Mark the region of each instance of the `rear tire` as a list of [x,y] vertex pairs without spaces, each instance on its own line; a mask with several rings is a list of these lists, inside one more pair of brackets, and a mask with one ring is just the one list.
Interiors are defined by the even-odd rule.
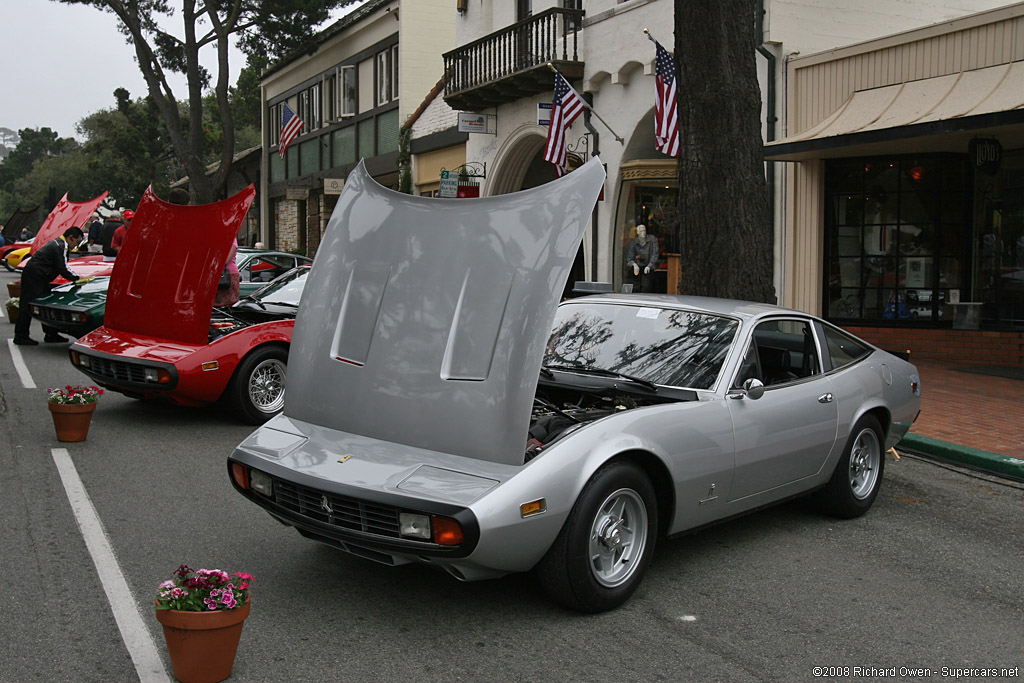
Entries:
[[658,517],[655,492],[646,474],[636,464],[620,461],[607,464],[597,471],[583,489],[555,542],[537,566],[536,574],[542,586],[551,598],[569,608],[583,612],[596,613],[613,609],[624,603],[638,587],[653,554],[658,527]]
[[866,415],[855,424],[843,453],[829,482],[817,495],[817,501],[822,511],[833,516],[846,519],[859,517],[868,511],[876,498],[882,482],[884,467],[884,436],[880,423],[874,416]]
[[285,390],[287,353],[284,348],[273,346],[263,346],[256,349],[243,359],[236,370],[226,395],[226,401],[229,409],[245,422],[256,425],[264,423],[283,409]]
[[6,270],[10,272],[15,273],[17,272],[17,269],[9,264],[6,258],[1,259]]

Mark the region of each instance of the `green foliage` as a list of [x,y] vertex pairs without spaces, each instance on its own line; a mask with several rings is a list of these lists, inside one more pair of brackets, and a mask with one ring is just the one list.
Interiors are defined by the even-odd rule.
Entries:
[[[235,123],[215,120],[207,113],[229,107],[227,41],[234,39],[246,53],[272,59],[313,44],[316,34],[311,28],[322,24],[334,8],[349,4],[355,0],[209,0],[199,4],[192,0],[180,0],[180,8],[173,8],[170,0],[58,0],[63,3],[89,6],[117,15],[120,30],[135,47],[136,59],[149,87],[149,91],[181,166],[190,177],[192,188],[200,202],[209,202],[219,197],[223,191],[228,169],[224,166],[211,176],[206,168],[211,144],[217,144],[216,158],[228,164],[235,150]],[[199,50],[206,45],[215,46],[221,57],[215,75],[199,65]],[[185,74],[188,84],[188,96],[174,95],[163,75],[171,71]],[[158,20],[173,13],[184,28],[184,38],[168,34],[159,27]],[[203,91],[215,82],[216,108],[202,98]],[[181,115],[183,102],[188,102],[188,126],[182,127]],[[249,121],[241,121],[239,128],[254,125]],[[257,96],[247,86],[244,96]]]

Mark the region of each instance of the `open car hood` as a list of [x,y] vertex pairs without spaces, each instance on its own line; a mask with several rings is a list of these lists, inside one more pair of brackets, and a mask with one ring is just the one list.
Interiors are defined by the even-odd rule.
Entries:
[[114,265],[109,286],[104,326],[110,329],[169,340],[198,344],[206,343],[217,284],[237,231],[254,198],[255,188],[251,185],[235,196],[212,204],[189,206],[170,204],[157,198],[150,187],[144,194]]
[[317,253],[297,317],[289,358],[285,416],[335,429],[417,447],[506,464],[521,464],[543,350],[551,328],[555,309],[606,175],[599,160],[595,159],[561,179],[527,191],[479,199],[442,199],[415,197],[380,187],[361,164],[349,175]]
[[38,231],[28,253],[33,254],[49,242],[61,235],[70,227],[82,227],[84,233],[88,233],[88,224],[91,217],[107,195],[107,191],[95,198],[81,203],[68,201],[66,193],[61,199],[47,217]]

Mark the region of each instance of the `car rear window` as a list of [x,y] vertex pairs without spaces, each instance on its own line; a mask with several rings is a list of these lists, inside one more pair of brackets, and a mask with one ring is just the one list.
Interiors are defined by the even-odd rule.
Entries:
[[838,369],[855,361],[870,353],[870,348],[852,336],[836,328],[825,325],[824,332],[827,345],[834,369]]

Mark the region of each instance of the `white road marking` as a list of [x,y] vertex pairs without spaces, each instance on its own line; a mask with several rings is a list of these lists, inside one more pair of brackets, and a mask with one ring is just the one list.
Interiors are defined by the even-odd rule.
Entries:
[[684,615],[676,618],[680,621],[687,622],[693,622],[697,621],[697,617],[693,615]]
[[102,523],[84,487],[67,450],[63,448],[54,448],[51,452],[79,527],[95,566],[122,637],[142,683],[171,683],[152,637],[142,618],[118,563]]
[[35,389],[36,385],[26,365],[18,347],[14,344],[13,339],[8,339],[7,341],[15,368],[25,389]]

